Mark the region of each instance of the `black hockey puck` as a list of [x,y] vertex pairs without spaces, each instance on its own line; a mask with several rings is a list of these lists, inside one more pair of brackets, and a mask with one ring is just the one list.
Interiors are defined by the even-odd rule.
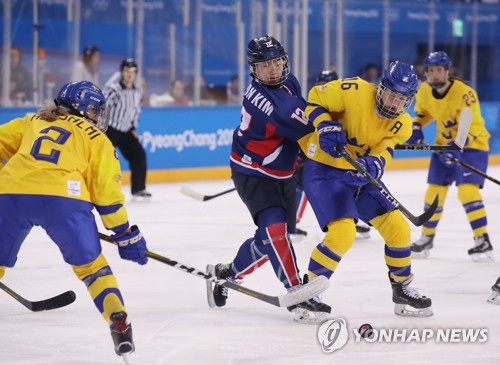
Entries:
[[373,328],[370,324],[366,323],[359,327],[358,332],[363,338],[369,338],[373,337],[374,333],[373,332]]

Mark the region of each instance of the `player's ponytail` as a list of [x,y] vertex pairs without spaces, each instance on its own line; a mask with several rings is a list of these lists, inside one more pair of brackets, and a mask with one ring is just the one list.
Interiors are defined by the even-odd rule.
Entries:
[[39,110],[36,114],[40,117],[39,118],[49,122],[53,122],[58,119],[62,116],[65,116],[69,114],[68,110],[65,107],[61,106],[52,106],[54,107]]

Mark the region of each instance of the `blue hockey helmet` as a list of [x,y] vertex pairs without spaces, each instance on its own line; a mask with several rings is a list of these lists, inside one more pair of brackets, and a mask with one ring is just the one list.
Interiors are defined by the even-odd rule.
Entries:
[[436,51],[438,52],[433,52],[429,54],[429,56],[425,59],[424,64],[424,69],[427,70],[429,66],[444,66],[445,69],[449,69],[452,65],[452,62],[448,55],[443,51]]
[[375,111],[380,118],[389,119],[395,118],[407,111],[414,98],[418,88],[418,82],[415,67],[411,65],[398,61],[394,61],[390,65],[384,72],[377,89],[376,96],[376,106]]
[[88,81],[66,83],[61,89],[54,100],[55,105],[65,107],[69,112],[71,114],[83,117],[98,127],[103,133],[107,129],[109,120],[106,110],[106,100],[101,90],[94,84]]
[[[436,89],[440,89],[446,86],[449,78],[449,70],[452,65],[451,59],[449,57],[444,51],[436,51],[438,52],[433,52],[428,56],[424,62],[424,69],[426,73],[427,82],[431,88]],[[439,72],[437,74],[429,75],[429,66],[441,66],[445,68],[444,79]]]
[[[248,43],[247,52],[247,61],[250,66],[252,76],[259,82],[270,87],[281,87],[288,77],[290,73],[289,61],[287,53],[281,43],[272,36],[267,35],[262,37],[253,39]],[[259,70],[258,64],[265,64],[265,68]]]
[[338,79],[338,75],[335,71],[329,70],[324,70],[316,77],[315,82],[315,86],[324,84]]

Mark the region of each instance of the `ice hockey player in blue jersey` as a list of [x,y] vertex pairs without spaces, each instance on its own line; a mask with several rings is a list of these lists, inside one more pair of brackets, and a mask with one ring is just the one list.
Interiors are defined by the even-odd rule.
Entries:
[[[289,291],[302,285],[292,244],[288,234],[295,231],[295,183],[292,177],[296,169],[299,147],[296,140],[312,132],[314,128],[305,116],[306,101],[301,95],[301,90],[298,80],[291,74],[288,56],[283,46],[272,35],[250,40],[248,45],[247,58],[253,80],[245,92],[241,114],[241,123],[234,132],[230,160],[233,181],[240,197],[247,207],[257,227],[255,235],[244,242],[232,262],[228,264],[207,265],[207,270],[218,277],[227,280],[240,280],[269,260],[278,278]],[[311,299],[288,309],[295,314],[295,320],[309,322],[326,315],[332,311],[330,307],[316,299]],[[221,307],[226,304],[227,288],[215,284],[213,292],[209,294],[209,305]]]

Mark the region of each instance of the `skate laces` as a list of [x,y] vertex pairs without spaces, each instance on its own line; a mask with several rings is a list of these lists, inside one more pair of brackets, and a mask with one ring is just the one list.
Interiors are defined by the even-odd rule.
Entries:
[[485,238],[484,240],[484,236],[479,236],[481,237],[474,237],[474,241],[475,247],[478,247],[486,243]]
[[321,299],[321,294],[319,294],[309,299],[309,301],[310,301],[316,304],[323,304],[322,300]]
[[433,236],[428,236],[424,234],[420,235],[422,236],[413,244],[421,246],[426,244],[431,241]]
[[[235,278],[229,277],[223,280],[233,283],[237,285],[241,285],[243,284],[243,280],[236,280]],[[228,297],[228,288],[224,286],[220,285],[219,286],[221,295]]]
[[416,299],[420,299],[422,298],[421,291],[420,289],[411,287],[408,285],[403,285],[402,288],[404,294],[412,298]]
[[221,288],[221,295],[227,297],[228,295],[228,288],[227,288],[224,286],[219,287]]

